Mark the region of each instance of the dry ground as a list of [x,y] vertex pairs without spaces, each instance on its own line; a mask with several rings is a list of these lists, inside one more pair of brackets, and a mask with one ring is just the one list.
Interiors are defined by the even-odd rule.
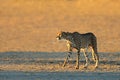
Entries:
[[[99,77],[99,73],[112,72],[106,76],[108,80],[113,79],[112,75],[117,75],[116,79],[113,80],[119,80],[118,76],[120,72],[120,16],[120,0],[0,0],[0,71],[0,77],[2,80],[6,80],[6,79],[10,80],[15,80],[17,75],[14,71],[18,71],[18,77],[25,77],[22,80],[30,79],[28,80],[34,80],[34,78],[28,79],[30,78],[26,78],[26,73],[25,75],[21,75],[20,71],[27,72],[31,77],[32,73],[29,73],[29,71],[31,72],[35,72],[34,74],[37,74],[37,76],[33,75],[33,77],[37,77],[39,76],[37,72],[44,72],[42,73],[46,75],[45,76],[41,73],[39,74],[44,77],[50,75],[51,77],[52,75],[48,73],[46,72],[52,72],[56,74],[55,76],[59,75],[59,77],[55,79],[59,79],[61,75],[62,74],[62,77],[66,77],[63,74],[67,76],[66,79],[74,73],[75,74],[71,79],[76,75],[77,79],[79,79],[77,73],[81,72],[87,72],[81,76],[86,76],[88,72],[92,72],[96,77],[96,73],[98,74],[97,77]],[[66,54],[64,53],[66,50],[65,42],[63,41],[56,41],[55,37],[57,32],[62,31],[70,31],[72,32],[77,31],[81,33],[89,32],[93,32],[97,37],[98,45],[98,51],[100,55],[100,64],[98,69],[94,69],[94,62],[91,62],[91,65],[86,69],[83,68],[84,61],[84,57],[81,56],[80,65],[81,65],[79,70],[74,69],[75,61],[75,53],[73,56],[70,60],[70,63],[64,68],[61,67],[63,61]],[[95,80],[97,79],[89,75],[90,79],[87,80]],[[104,80],[105,75],[102,75],[103,78],[99,78],[99,80]],[[59,72],[63,72],[64,73],[59,74]],[[44,80],[46,80],[50,79],[48,76],[47,79]],[[118,74],[114,74],[115,71]],[[109,79],[108,78],[109,76],[111,78]],[[53,77],[51,80],[55,78]],[[40,80],[42,79],[38,79],[36,80]],[[10,71],[10,73],[7,72]]]
[[94,68],[94,62],[91,61],[91,63],[87,69],[83,68],[83,66],[85,62],[83,55],[81,55],[80,65],[80,69],[77,70],[74,68],[75,64],[75,53],[70,59],[70,60],[69,64],[65,65],[67,66],[63,68],[62,66],[64,59],[64,58],[66,55],[66,53],[54,52],[49,53],[47,52],[1,52],[0,55],[0,80],[119,80],[120,78],[120,53],[99,53],[100,57],[100,61],[99,68],[95,69]]
[[95,73],[89,72],[88,73],[84,72],[20,72],[14,71],[10,72],[2,71],[0,74],[0,79],[3,80],[120,80],[119,75],[119,73],[115,72],[111,73],[111,72],[100,73],[96,73],[95,71]]
[[62,72],[70,71],[72,72],[76,71],[85,72],[120,72],[120,53],[99,53],[100,57],[100,61],[99,68],[95,69],[94,67],[94,63],[91,58],[91,55],[89,55],[91,62],[89,63],[91,63],[87,69],[83,68],[84,64],[85,64],[85,60],[83,54],[81,54],[80,61],[80,69],[78,70],[75,69],[75,62],[76,54],[73,54],[71,58],[70,57],[70,62],[65,66],[67,67],[62,67],[63,62],[66,55],[66,53],[60,53],[56,52],[56,53],[51,52],[53,53],[43,52],[3,52],[5,53],[0,53],[0,70],[3,71],[33,71],[37,72],[46,71],[55,72],[53,71]]

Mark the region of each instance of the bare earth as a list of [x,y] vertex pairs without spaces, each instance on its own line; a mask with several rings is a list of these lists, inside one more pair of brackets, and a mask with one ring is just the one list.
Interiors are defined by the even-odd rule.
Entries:
[[15,71],[34,71],[39,72],[44,71],[48,71],[52,72],[57,71],[63,72],[68,71],[78,71],[83,72],[81,71],[90,72],[120,72],[120,59],[119,57],[120,53],[99,53],[100,57],[100,62],[99,67],[98,69],[94,69],[94,63],[91,58],[91,55],[89,55],[91,63],[87,69],[83,68],[83,66],[85,63],[84,55],[81,52],[80,69],[78,70],[76,70],[74,66],[75,66],[75,63],[76,55],[74,52],[70,59],[70,61],[69,61],[67,66],[66,67],[62,67],[63,62],[65,57],[67,54],[65,53],[61,53],[55,52],[57,53],[50,52],[52,53],[44,52],[2,52],[4,53],[0,53],[0,70],[3,71],[7,71],[5,70],[12,71],[10,70]]
[[[120,0],[0,0],[0,80],[120,80]],[[94,69],[94,63],[91,58],[91,63],[87,69],[84,69],[83,66],[85,63],[84,57],[81,52],[80,65],[79,71],[74,68],[75,64],[76,53],[74,53],[66,67],[61,67],[62,64],[66,55],[66,43],[63,41],[58,41],[55,39],[57,32],[62,31],[68,31],[72,32],[77,31],[81,33],[92,32],[97,36],[98,47],[98,51],[100,56],[100,61],[99,68]]]
[[[76,56],[75,52],[70,59],[69,63],[65,66],[67,67],[62,67],[63,62],[66,55],[66,53],[61,53],[55,52],[57,53],[50,52],[52,53],[44,52],[2,52],[4,53],[0,53],[0,80],[27,80],[25,79],[30,80],[36,79],[39,80],[71,80],[92,80],[119,80],[120,78],[120,53],[99,53],[100,57],[100,61],[99,68],[95,69],[94,68],[94,63],[91,59],[91,63],[87,69],[83,68],[83,66],[85,63],[84,57],[82,53],[81,52],[80,69],[76,70],[74,66],[75,66],[75,54]],[[90,57],[92,56],[90,55],[89,55]]]
[[120,73],[114,72],[111,73],[111,72],[98,73],[94,72],[96,73],[91,72],[85,73],[87,72],[18,72],[14,71],[10,72],[9,71],[7,72],[1,72],[0,75],[0,80],[120,80]]

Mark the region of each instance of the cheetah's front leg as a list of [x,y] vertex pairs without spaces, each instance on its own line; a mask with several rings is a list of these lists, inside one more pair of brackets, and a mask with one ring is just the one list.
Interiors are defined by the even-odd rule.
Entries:
[[63,62],[63,67],[65,67],[67,62],[68,62],[68,59],[72,53],[70,52],[68,52],[68,54],[66,58],[65,59],[64,64]]
[[65,67],[65,66],[68,61],[68,59],[72,53],[72,47],[70,43],[68,42],[67,41],[67,45],[68,51],[69,51],[67,56],[63,64],[63,67]]

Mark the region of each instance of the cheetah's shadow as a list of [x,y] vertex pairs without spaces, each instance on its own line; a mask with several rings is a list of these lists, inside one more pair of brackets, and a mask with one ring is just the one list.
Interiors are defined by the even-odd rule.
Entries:
[[[64,61],[65,55],[66,55],[64,51],[63,53],[57,52],[0,52],[0,64],[39,64],[37,65],[42,64],[62,64]],[[119,58],[120,54],[119,52],[117,53],[100,53],[100,59],[99,64],[103,64],[106,65],[104,64],[113,65],[120,65],[120,60]],[[68,64],[69,63],[70,64],[75,64],[76,60],[75,59],[69,60]],[[80,64],[85,64],[85,60],[80,60]],[[91,60],[90,63],[93,64],[94,64],[94,61]]]

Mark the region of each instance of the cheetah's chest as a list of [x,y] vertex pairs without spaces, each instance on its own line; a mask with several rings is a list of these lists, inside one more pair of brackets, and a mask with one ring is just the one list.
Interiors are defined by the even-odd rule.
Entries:
[[73,39],[70,40],[72,41],[67,41],[68,46],[70,43],[71,47],[76,48],[77,46],[77,45]]

